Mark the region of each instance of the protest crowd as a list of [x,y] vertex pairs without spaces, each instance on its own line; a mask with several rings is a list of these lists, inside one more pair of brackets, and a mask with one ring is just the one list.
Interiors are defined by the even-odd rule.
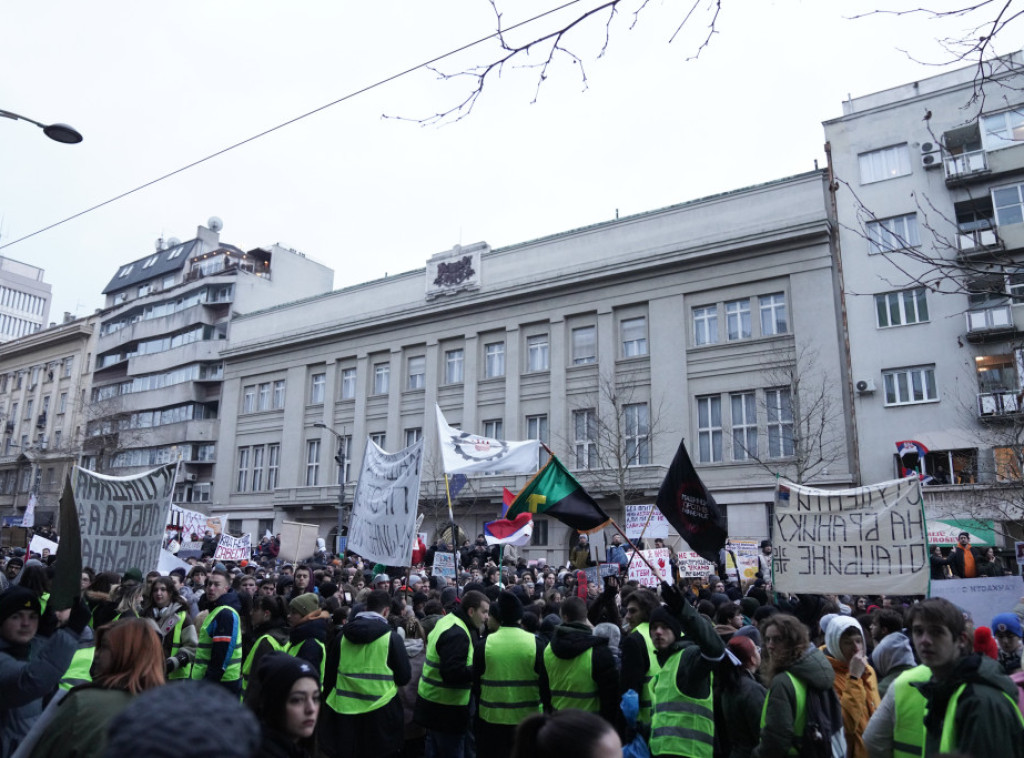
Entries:
[[[701,577],[680,576],[675,560],[648,587],[628,578],[627,566],[640,560],[615,533],[602,556],[583,534],[557,567],[487,544],[484,535],[459,547],[418,542],[409,566],[372,565],[353,554],[336,556],[321,550],[297,566],[280,559],[275,538],[268,536],[240,562],[217,561],[210,550],[167,575],[131,568],[121,573],[82,570],[80,598],[66,611],[47,608],[54,566],[19,549],[5,557],[0,604],[0,756],[329,756],[544,757],[644,755],[707,758],[807,756],[1024,756],[1024,675],[1021,671],[1023,600],[1014,607],[994,608],[990,618],[973,618],[945,599],[881,596],[790,594],[776,592],[771,583],[771,542],[761,543],[760,569],[749,582],[723,564]],[[454,571],[433,572],[437,554],[454,556]]]

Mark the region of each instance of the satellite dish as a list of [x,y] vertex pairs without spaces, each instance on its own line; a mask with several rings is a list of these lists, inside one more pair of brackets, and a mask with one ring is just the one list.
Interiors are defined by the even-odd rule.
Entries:
[[165,240],[161,237],[155,241],[155,250],[158,252],[165,250]]
[[181,240],[176,237],[172,237],[167,240],[166,245],[168,249],[176,247],[181,244]]
[[223,226],[223,222],[218,216],[212,216],[208,219],[207,226],[210,230],[214,232],[218,232],[222,230]]

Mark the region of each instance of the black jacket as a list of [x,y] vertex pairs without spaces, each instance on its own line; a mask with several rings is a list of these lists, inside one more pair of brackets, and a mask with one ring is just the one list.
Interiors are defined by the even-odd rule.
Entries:
[[[441,634],[436,643],[436,652],[439,664],[439,671],[442,681],[449,685],[472,687],[473,681],[473,667],[466,662],[469,658],[471,645],[475,645],[480,636],[473,624],[464,613],[460,607],[453,611],[463,622],[470,631],[469,637],[459,626],[453,626]],[[455,734],[466,732],[469,726],[470,714],[470,707],[438,704],[418,696],[414,712],[414,721],[428,729]]]
[[[948,561],[954,576],[960,578],[964,578],[964,552],[958,545],[953,548],[948,557]],[[969,548],[973,554],[976,569],[983,559],[984,555],[982,551],[978,548],[971,546]]]

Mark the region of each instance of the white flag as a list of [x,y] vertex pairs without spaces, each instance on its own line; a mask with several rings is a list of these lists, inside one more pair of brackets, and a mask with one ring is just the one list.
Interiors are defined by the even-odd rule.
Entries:
[[529,474],[537,471],[539,448],[538,440],[516,441],[504,441],[471,434],[453,428],[448,425],[440,408],[436,406],[439,439],[445,472],[449,474],[493,474],[504,473]]
[[22,526],[26,528],[34,527],[35,514],[35,510],[37,502],[37,497],[35,492],[31,492],[22,521]]

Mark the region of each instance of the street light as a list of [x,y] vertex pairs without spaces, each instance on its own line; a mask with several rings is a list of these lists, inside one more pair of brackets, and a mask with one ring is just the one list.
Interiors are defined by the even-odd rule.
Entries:
[[339,466],[338,481],[339,490],[338,503],[338,538],[343,537],[342,533],[345,528],[345,518],[346,510],[344,502],[344,498],[346,481],[346,451],[344,442],[345,440],[344,436],[331,427],[321,422],[314,422],[313,427],[325,430],[332,434],[338,441],[338,451],[335,456],[335,460]]
[[46,136],[55,141],[67,144],[76,144],[83,141],[83,136],[74,128],[66,124],[58,123],[47,125],[24,116],[8,111],[0,109],[0,117],[7,118],[13,120],[22,120],[33,124],[41,128]]

